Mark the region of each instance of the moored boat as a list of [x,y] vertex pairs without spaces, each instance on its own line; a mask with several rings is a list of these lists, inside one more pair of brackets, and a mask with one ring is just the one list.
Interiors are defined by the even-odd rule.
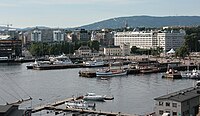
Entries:
[[107,70],[101,69],[103,70],[97,70],[96,72],[96,76],[99,77],[106,77],[104,76],[108,77],[109,75],[109,77],[114,76],[120,76],[127,75],[127,70],[121,69],[105,69]]
[[198,70],[194,69],[190,72],[186,72],[185,74],[182,74],[184,78],[193,79],[200,79],[200,72]]
[[98,67],[106,65],[104,64],[106,63],[102,60],[96,60],[92,61],[86,61],[82,63],[87,67]]
[[61,55],[56,57],[49,57],[49,58],[53,65],[64,65],[73,64],[73,63],[70,59],[69,57],[68,57],[64,54]]
[[104,100],[106,96],[107,95],[97,95],[94,93],[87,93],[87,94],[83,96],[83,100],[87,100],[96,101],[104,101]]
[[31,63],[28,65],[26,65],[26,68],[29,69],[33,69],[34,67],[34,66],[38,65],[38,61],[35,60],[35,62]]
[[159,68],[155,67],[146,67],[141,69],[140,68],[140,72],[144,74],[151,73],[155,73],[159,72]]
[[95,108],[96,104],[94,103],[88,103],[85,101],[69,101],[71,102],[67,102],[65,103],[67,108],[68,107],[71,108],[69,107],[76,108],[80,108],[80,109],[84,108],[88,109],[89,108]]
[[176,70],[172,69],[170,69],[161,77],[166,78],[177,79],[181,79],[182,77],[181,73]]

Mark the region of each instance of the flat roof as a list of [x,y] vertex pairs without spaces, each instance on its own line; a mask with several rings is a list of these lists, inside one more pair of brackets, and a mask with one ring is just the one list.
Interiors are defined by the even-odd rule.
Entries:
[[0,105],[0,113],[4,113],[8,111],[13,105]]
[[179,102],[183,102],[193,98],[198,97],[200,96],[200,87],[192,87],[185,89],[172,93],[158,97],[153,100],[170,100]]

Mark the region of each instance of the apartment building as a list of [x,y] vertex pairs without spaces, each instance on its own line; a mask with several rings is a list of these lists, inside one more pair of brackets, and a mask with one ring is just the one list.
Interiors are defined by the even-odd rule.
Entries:
[[35,29],[30,32],[31,34],[31,42],[43,42],[47,43],[54,42],[60,42],[65,41],[65,33],[63,29],[39,29],[37,28]]
[[60,30],[54,30],[53,33],[53,41],[56,42],[60,42],[64,41],[64,32],[63,32]]
[[31,33],[31,41],[34,42],[41,42],[42,40],[42,32],[41,31],[36,29],[37,30],[33,30]]
[[130,43],[130,47],[135,46],[139,48],[148,49],[153,48],[162,47],[164,51],[165,52],[171,49],[171,48],[176,49],[181,46],[184,42],[185,31],[169,31],[171,32],[165,31],[135,31],[137,32],[132,31],[128,31],[126,32],[119,32],[115,33],[114,38],[114,44],[115,46],[119,46],[122,43]]

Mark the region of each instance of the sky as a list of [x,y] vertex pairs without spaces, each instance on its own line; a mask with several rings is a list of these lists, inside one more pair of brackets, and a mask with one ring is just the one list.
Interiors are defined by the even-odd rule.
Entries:
[[0,0],[0,26],[4,26],[4,24],[12,24],[12,27],[23,28],[27,27],[44,26],[55,28],[65,28],[81,26],[108,19],[112,18],[128,16],[138,16],[142,15],[157,16],[200,16],[200,0]]

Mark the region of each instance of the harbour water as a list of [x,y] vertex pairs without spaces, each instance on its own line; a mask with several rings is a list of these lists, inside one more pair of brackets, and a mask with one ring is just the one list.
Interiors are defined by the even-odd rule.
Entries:
[[161,73],[154,74],[140,75],[131,75],[119,77],[113,77],[107,80],[102,80],[99,78],[89,78],[79,77],[78,73],[80,69],[76,68],[76,69],[49,70],[27,70],[25,66],[29,63],[24,63],[22,64],[0,64],[0,99],[0,104],[4,104],[7,102],[13,102],[18,99],[32,97],[34,100],[22,104],[20,107],[23,108],[27,108],[39,106],[39,105],[52,103],[56,101],[65,99],[70,97],[75,96],[83,95],[88,92],[94,92],[97,94],[103,95],[114,96],[114,100],[110,101],[96,103],[96,109],[104,111],[120,112],[132,114],[140,114],[140,115],[148,113],[153,112],[155,102],[154,99],[156,97],[179,90],[193,86],[196,80],[185,79],[177,80],[173,80],[165,79],[161,78]]

